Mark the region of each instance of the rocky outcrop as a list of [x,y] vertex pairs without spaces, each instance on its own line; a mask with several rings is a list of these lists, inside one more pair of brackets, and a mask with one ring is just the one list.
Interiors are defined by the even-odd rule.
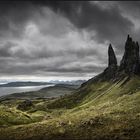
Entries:
[[113,49],[110,43],[110,46],[109,44],[108,55],[108,66],[101,75],[100,78],[100,79],[107,80],[118,80],[124,77],[129,76],[136,74],[136,75],[140,75],[140,61],[139,50],[139,46],[138,42],[134,42],[130,36],[128,35],[125,45],[125,50],[124,54],[120,63],[120,66],[117,66],[117,60]]
[[111,65],[116,66],[117,64],[117,60],[113,49],[111,44],[110,43],[108,50],[108,67],[113,66]]
[[107,79],[107,81],[115,78],[116,76],[117,71],[118,69],[116,56],[111,44],[110,44],[108,48],[108,67],[101,73],[93,78],[92,78],[86,82],[81,85],[82,87],[87,84],[100,81],[106,81]]
[[113,49],[111,43],[108,48],[108,66],[104,71],[102,74],[102,79],[107,80],[114,78],[116,74],[117,69],[118,69],[116,56]]
[[134,42],[130,36],[128,34],[127,40],[125,44],[125,50],[124,55],[121,61],[119,71],[123,71],[128,74],[138,74],[139,72],[139,46],[138,42]]
[[139,46],[138,42],[134,42],[130,36],[128,35],[125,45],[125,51],[122,59],[120,63],[120,66],[117,66],[117,61],[114,50],[113,49],[111,44],[109,45],[108,52],[108,67],[101,73],[93,78],[92,78],[88,81],[87,82],[82,84],[82,86],[87,85],[85,84],[101,81],[117,81],[122,79],[126,77],[126,76],[130,78],[130,76],[136,74],[136,75],[140,75],[140,63],[139,50]]
[[101,73],[93,78],[92,78],[86,82],[82,84],[82,86],[92,83],[102,81],[117,81],[122,79],[126,77],[128,77],[129,80],[131,76],[135,74],[136,75],[140,75],[140,63],[139,50],[139,46],[138,42],[134,42],[130,36],[128,35],[125,45],[125,51],[122,59],[120,63],[120,66],[117,66],[117,61],[114,50],[113,49],[111,44],[109,45],[108,52],[108,67]]

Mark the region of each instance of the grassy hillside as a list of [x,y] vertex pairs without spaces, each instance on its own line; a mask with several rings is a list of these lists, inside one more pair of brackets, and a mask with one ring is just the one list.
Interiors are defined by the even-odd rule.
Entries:
[[[121,139],[140,139],[140,77],[135,76],[130,79],[127,77],[122,80],[118,82],[99,82],[92,84],[90,83],[86,85],[79,89],[72,95],[65,96],[58,99],[46,100],[41,99],[33,100],[34,106],[25,111],[18,110],[16,107],[22,101],[18,99],[15,103],[13,100],[5,101],[1,102],[0,109],[1,124],[0,133],[0,140],[9,139],[66,139],[108,139],[112,140]],[[16,120],[13,122],[8,120],[7,122],[6,114],[9,113],[7,116],[10,117],[9,120],[13,120],[19,116],[21,117],[20,121]],[[11,108],[8,107],[9,103],[11,103]],[[11,112],[8,111],[11,110]]]

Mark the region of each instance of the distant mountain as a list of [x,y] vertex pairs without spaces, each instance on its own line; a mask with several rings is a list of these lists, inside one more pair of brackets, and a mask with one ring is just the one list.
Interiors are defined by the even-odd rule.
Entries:
[[6,83],[4,84],[0,84],[0,87],[15,87],[30,86],[39,86],[43,85],[58,84],[62,84],[67,85],[65,84],[70,85],[75,85],[79,86],[83,83],[87,81],[85,80],[79,80],[65,81],[59,81],[55,80],[57,81],[43,82],[33,82],[29,81],[25,82],[19,81]]
[[48,85],[52,83],[47,82],[29,82],[31,81],[27,82],[22,82],[18,81],[20,82],[10,82],[5,84],[1,84],[0,87],[16,87],[29,86],[35,86]]

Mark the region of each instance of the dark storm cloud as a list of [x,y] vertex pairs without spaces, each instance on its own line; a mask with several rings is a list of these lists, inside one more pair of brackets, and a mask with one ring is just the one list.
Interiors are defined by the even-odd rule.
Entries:
[[134,39],[140,41],[140,1],[134,1],[136,2],[132,1],[121,1],[119,2],[118,3],[118,4],[121,10],[124,14],[124,15],[130,19],[134,24],[135,26],[135,30],[134,30],[130,33],[133,37]]
[[[89,2],[79,1],[73,2],[75,1],[47,1],[43,0],[39,1],[34,0],[34,1],[30,0],[28,1],[16,1],[10,2],[12,1],[2,2],[0,4],[1,6],[0,11],[1,15],[0,24],[1,30],[10,30],[15,34],[19,33],[23,29],[22,27],[26,22],[28,20],[34,16],[35,9],[37,6],[38,10],[41,7],[47,6],[51,8],[56,12],[61,14],[69,19],[77,28],[82,29],[86,29],[89,31],[94,30],[96,34],[96,38],[100,41],[111,40],[113,41],[118,40],[119,35],[121,37],[128,34],[133,26],[133,23],[128,19],[122,16],[117,4],[112,7],[108,9],[103,9],[99,6],[96,4]],[[136,4],[132,3],[133,8],[138,7],[136,2]],[[127,5],[131,7],[131,3]],[[117,33],[117,37],[115,36]]]
[[[0,2],[0,43],[0,67],[0,75],[30,75],[61,76],[87,76],[88,74],[96,74],[102,71],[107,66],[107,51],[108,43],[112,43],[118,56],[120,56],[124,47],[124,42],[128,33],[134,33],[134,28],[138,25],[133,18],[140,19],[140,4],[136,2],[114,2],[70,1],[47,1],[43,0],[39,1],[35,0],[21,1],[11,0],[7,0],[4,2]],[[135,34],[140,35],[140,30],[139,28]],[[140,38],[135,36],[138,40]]]
[[17,37],[22,34],[23,33],[21,33],[24,28],[23,28],[26,23],[27,20],[29,20],[32,14],[32,9],[30,4],[27,3],[29,2],[17,1],[0,1],[0,18],[1,16],[0,21],[0,37],[13,35]]
[[[126,36],[131,30],[134,25],[133,24],[128,18],[122,16],[120,11],[118,7],[118,4],[114,4],[111,8],[105,9],[103,9],[98,5],[94,3],[89,2],[85,2],[75,1],[77,2],[71,1],[72,2],[64,1],[66,2],[62,1],[46,1],[48,2],[41,0],[43,1],[37,2],[34,1],[35,4],[46,5],[52,8],[52,9],[58,13],[60,13],[68,18],[77,28],[82,29],[86,29],[89,31],[94,30],[96,33],[96,39],[100,41],[112,40],[113,44],[114,42],[116,43],[122,36]],[[137,4],[132,4],[135,6],[138,4],[136,3]]]
[[[136,15],[139,14],[140,10],[140,1],[134,1],[136,2],[132,1],[119,1],[118,4],[124,8],[126,9],[124,10],[128,10],[126,11],[131,13],[129,14],[134,14],[134,16],[138,16]],[[131,9],[131,10],[130,11],[130,9]]]
[[61,67],[63,68],[59,67],[61,68],[49,69],[48,69],[45,71],[51,72],[66,73],[79,73],[79,71],[82,73],[93,73],[93,69],[95,73],[99,73],[97,72],[101,71],[101,69],[105,68],[103,66],[99,67],[101,66],[96,67],[98,66],[93,66],[89,65],[91,66],[82,66],[82,68],[78,67],[65,68]]
[[0,57],[10,57],[11,55],[10,49],[15,45],[16,44],[14,44],[10,42],[6,42],[6,44],[1,44],[0,47]]
[[[100,4],[97,4],[93,2],[82,2],[78,1],[74,2],[75,1],[69,2],[65,1],[67,2],[61,1],[63,2],[53,1],[43,1],[43,0],[39,2],[33,2],[34,4],[43,5],[49,6],[51,8],[57,13],[61,14],[67,18],[80,30],[84,29],[91,33],[91,39],[93,39],[97,41],[102,43],[108,40],[110,42],[115,45],[116,49],[117,55],[121,54],[121,56],[124,49],[124,42],[126,39],[127,34],[131,34],[135,37],[134,32],[133,34],[134,23],[128,17],[124,16],[123,16],[121,8],[126,7],[126,12],[131,13],[130,9],[134,9],[134,16],[137,10],[138,15],[139,17],[139,6],[140,8],[139,2],[113,2],[110,7],[110,5],[105,3],[108,3],[106,2],[100,2]],[[136,38],[138,41],[139,37],[138,39],[139,34],[135,33],[136,34],[137,34]],[[106,4],[106,8],[102,8],[103,6],[101,5]],[[119,58],[119,62],[120,60],[122,58]]]

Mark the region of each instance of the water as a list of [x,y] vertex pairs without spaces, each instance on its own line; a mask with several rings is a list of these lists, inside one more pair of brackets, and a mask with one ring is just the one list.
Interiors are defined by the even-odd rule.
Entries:
[[0,87],[0,96],[6,95],[14,93],[18,93],[32,91],[36,91],[41,89],[45,87],[53,86],[55,85],[43,85],[39,86],[31,86],[17,87]]

